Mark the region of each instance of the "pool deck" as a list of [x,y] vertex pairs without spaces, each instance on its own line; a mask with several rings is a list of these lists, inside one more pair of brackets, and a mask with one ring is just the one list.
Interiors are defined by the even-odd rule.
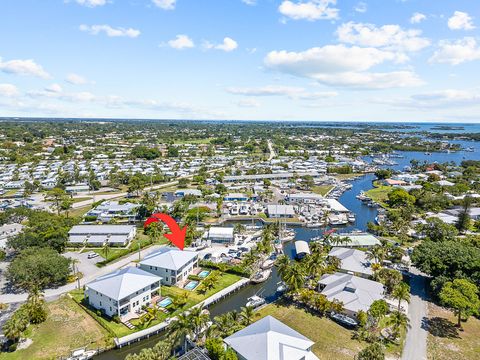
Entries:
[[[159,324],[158,324],[146,329],[141,330],[132,334],[119,338],[114,338],[115,347],[120,348],[129,345],[134,342],[136,342],[154,335],[158,334],[164,330],[169,326],[170,322],[165,321]],[[203,305],[203,307],[207,307],[217,302],[239,289],[247,285],[251,281],[247,278],[243,278],[235,283],[221,290],[193,307],[198,307]]]

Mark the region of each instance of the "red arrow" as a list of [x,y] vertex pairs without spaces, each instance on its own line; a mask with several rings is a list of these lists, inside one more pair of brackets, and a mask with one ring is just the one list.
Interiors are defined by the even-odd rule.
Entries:
[[144,228],[147,228],[150,224],[154,222],[163,221],[169,228],[171,232],[170,234],[165,234],[163,235],[182,251],[184,248],[187,226],[181,229],[177,222],[172,217],[167,214],[161,213],[156,213],[147,219],[144,224]]

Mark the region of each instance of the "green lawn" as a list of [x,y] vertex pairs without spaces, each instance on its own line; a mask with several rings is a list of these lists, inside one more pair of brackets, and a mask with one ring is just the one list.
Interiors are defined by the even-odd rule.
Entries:
[[[320,317],[304,310],[293,306],[288,306],[280,304],[270,304],[255,313],[255,320],[258,320],[266,316],[271,315],[305,336],[314,342],[313,351],[321,360],[351,360],[363,348],[367,345],[367,343],[352,339],[353,331],[347,329],[326,317]],[[391,344],[386,349],[387,356],[400,357],[402,346]]]
[[456,327],[457,320],[453,313],[432,303],[429,303],[428,315],[429,331],[428,337],[427,358],[433,360],[441,359],[458,360],[470,360],[479,359],[480,349],[480,320],[471,316],[467,322],[462,322],[463,331],[459,331]]
[[317,186],[314,186],[312,189],[313,192],[320,195],[324,196],[335,186],[329,185],[321,185]]
[[321,360],[350,360],[366,345],[356,340],[352,340],[352,331],[348,330],[327,318],[317,316],[296,307],[270,304],[255,313],[255,319],[258,320],[266,316],[270,315],[281,321],[290,327],[304,335],[315,343],[312,350]]
[[66,296],[47,304],[48,312],[48,316],[46,321],[38,325],[31,325],[25,333],[25,337],[32,339],[33,343],[28,348],[11,353],[0,353],[0,359],[11,360],[36,359],[54,359],[64,356],[70,355],[71,351],[78,348],[85,347],[91,349],[112,347],[113,343],[112,339],[108,332],[78,306],[73,300]]
[[[170,297],[174,301],[187,292],[188,296],[187,304],[180,308],[176,308],[174,304],[170,305],[168,308],[170,314],[160,313],[156,319],[149,324],[149,327],[162,322],[168,317],[174,316],[197,304],[221,290],[235,283],[242,278],[240,276],[224,273],[220,273],[215,287],[205,293],[200,293],[196,290],[190,291],[174,287],[161,285],[161,295],[164,297]],[[99,315],[95,312],[83,305],[82,302],[84,295],[81,290],[75,290],[70,293],[77,303],[87,312],[112,335],[118,337],[122,337],[143,329],[140,327],[131,330],[121,323],[117,323]],[[140,324],[140,320],[132,320],[131,323],[136,326]]]
[[386,202],[388,199],[388,194],[392,189],[393,188],[389,186],[385,186],[381,185],[383,186],[379,186],[367,191],[366,194],[369,197],[374,201],[385,207],[388,207],[388,204]]
[[72,201],[73,199],[73,203],[76,203],[92,199],[92,197],[81,197],[77,198],[73,198]]
[[181,140],[175,140],[174,143],[177,144],[208,144],[215,138],[207,138],[203,139],[199,139]]

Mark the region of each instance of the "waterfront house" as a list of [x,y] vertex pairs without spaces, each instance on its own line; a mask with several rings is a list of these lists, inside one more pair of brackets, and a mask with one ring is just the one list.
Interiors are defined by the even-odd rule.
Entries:
[[275,204],[271,205],[267,205],[267,213],[269,218],[293,218],[295,215],[294,207],[291,205],[284,205]]
[[180,190],[176,190],[174,194],[177,197],[182,197],[190,195],[193,196],[197,197],[201,197],[202,196],[202,192],[200,190],[196,189],[178,189]]
[[107,242],[110,246],[126,246],[136,235],[136,227],[132,225],[77,225],[72,227],[69,233],[69,238],[68,242],[73,245],[103,246],[103,244]]
[[116,316],[123,317],[141,312],[142,306],[148,306],[151,302],[152,297],[160,294],[160,284],[161,278],[153,274],[134,267],[127,267],[102,276],[85,285],[85,298],[89,305],[101,311],[106,315],[110,317]]
[[249,200],[249,198],[246,194],[240,193],[230,193],[224,196],[224,201],[238,201],[240,202]]
[[212,243],[229,244],[234,244],[234,228],[232,227],[211,227],[208,231],[207,239]]
[[339,271],[347,273],[366,278],[369,278],[373,273],[370,262],[367,258],[367,254],[363,251],[358,250],[350,248],[340,247],[333,247],[327,256],[332,257],[337,257],[340,261]]
[[135,220],[137,208],[141,205],[138,204],[130,203],[129,202],[121,204],[117,201],[105,201],[99,205],[94,209],[91,210],[85,215],[90,216],[98,217],[96,218],[101,221],[107,222],[115,218],[128,220],[131,221]]
[[318,360],[318,358],[312,351],[312,347],[315,343],[304,336],[271,316],[267,316],[224,339],[225,343],[236,352],[239,360],[277,360],[281,359],[290,360]]
[[322,276],[318,283],[318,291],[322,294],[326,296],[329,301],[335,300],[343,303],[343,312],[349,316],[356,317],[359,311],[368,311],[372,303],[376,300],[384,299],[384,287],[381,283],[353,275],[337,272],[333,274],[326,274]]
[[380,245],[378,238],[371,234],[367,233],[339,233],[338,236],[344,237],[348,237],[351,241],[341,245],[344,247],[353,247],[368,248],[372,247],[376,245]]
[[171,285],[175,285],[187,279],[190,274],[198,267],[198,253],[191,251],[181,250],[171,247],[164,247],[146,256],[139,264],[140,269],[162,277],[162,284]]

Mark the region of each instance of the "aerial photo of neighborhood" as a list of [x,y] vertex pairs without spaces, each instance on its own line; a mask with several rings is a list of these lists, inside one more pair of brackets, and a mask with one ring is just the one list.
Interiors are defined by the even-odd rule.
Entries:
[[444,5],[417,0],[354,1],[336,0],[177,0],[20,0],[1,3],[0,56],[0,360],[397,360],[480,360],[480,122],[478,6],[466,0]]

